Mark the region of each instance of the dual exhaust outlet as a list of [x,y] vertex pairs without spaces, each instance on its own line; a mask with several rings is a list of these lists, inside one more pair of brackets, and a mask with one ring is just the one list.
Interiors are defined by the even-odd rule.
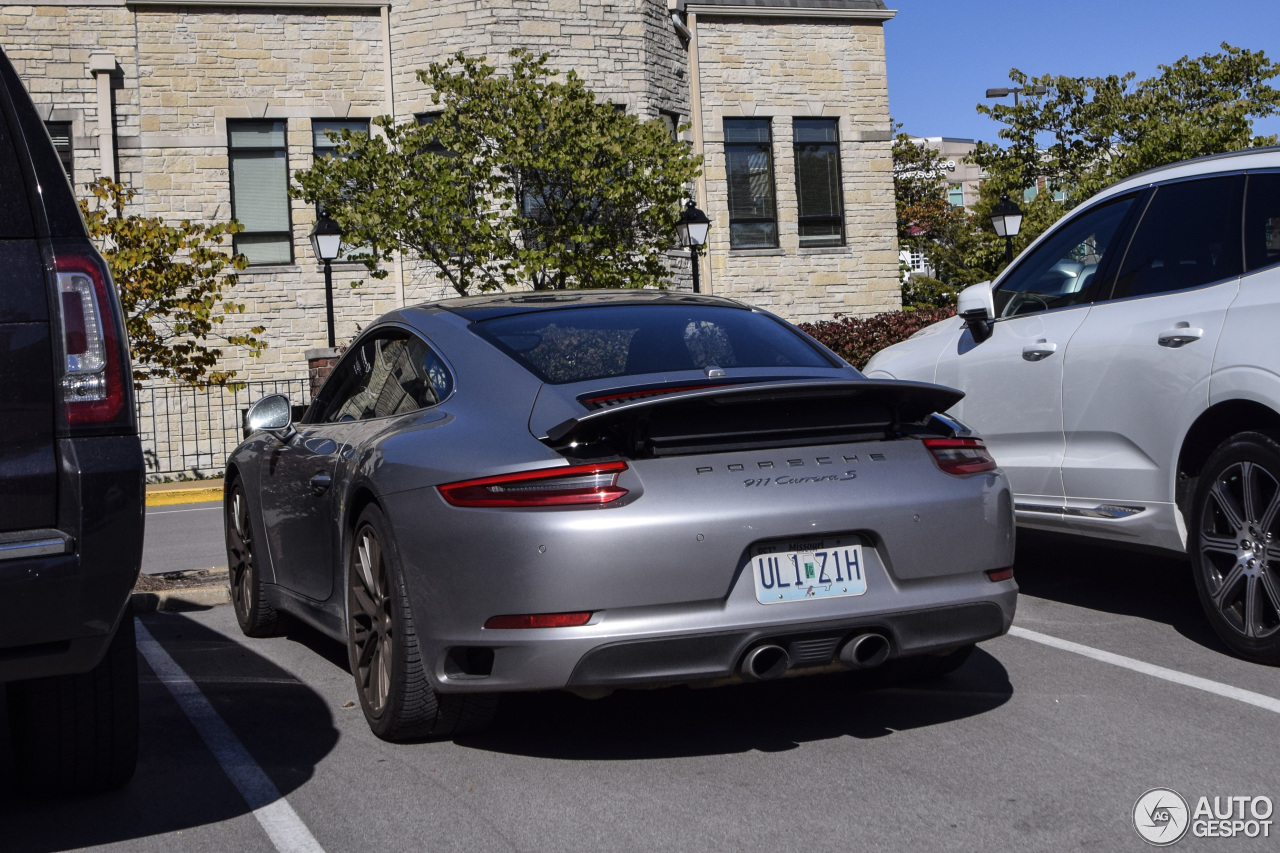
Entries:
[[[745,681],[767,681],[781,678],[789,668],[791,661],[786,649],[776,644],[764,644],[751,648],[744,656],[739,668],[739,674]],[[838,659],[841,664],[852,669],[869,669],[880,665],[887,659],[890,651],[890,642],[884,635],[870,632],[858,635],[847,641],[840,649]]]

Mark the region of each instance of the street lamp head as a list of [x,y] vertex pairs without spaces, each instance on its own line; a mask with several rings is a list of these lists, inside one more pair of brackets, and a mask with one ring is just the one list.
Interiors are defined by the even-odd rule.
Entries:
[[705,213],[695,206],[694,202],[690,199],[681,214],[681,218],[677,228],[680,245],[696,248],[705,245],[711,222]]
[[341,228],[337,222],[328,216],[327,212],[322,211],[310,235],[310,240],[314,251],[318,258],[324,261],[331,261],[339,257],[342,238]]
[[987,88],[985,97],[990,98],[999,98],[1008,96],[1012,90],[1008,88]]
[[990,216],[992,224],[997,236],[1011,238],[1016,237],[1020,231],[1021,224],[1023,217],[1023,211],[1006,195],[1002,195],[1000,200],[993,209]]

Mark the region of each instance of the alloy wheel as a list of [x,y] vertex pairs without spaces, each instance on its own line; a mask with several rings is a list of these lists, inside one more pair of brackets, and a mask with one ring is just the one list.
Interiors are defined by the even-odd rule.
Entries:
[[247,503],[242,489],[238,485],[233,492],[228,512],[228,547],[230,587],[234,607],[243,624],[253,609],[256,583],[251,526],[248,518]]
[[366,706],[374,716],[380,715],[387,706],[392,681],[394,627],[391,613],[392,605],[388,572],[382,547],[373,528],[367,524],[357,533],[352,570],[349,574],[350,640],[352,647],[352,663],[358,687]]
[[1210,605],[1239,636],[1250,639],[1266,639],[1280,632],[1280,535],[1276,528],[1280,517],[1280,479],[1264,466],[1252,461],[1242,460],[1229,465],[1222,470],[1204,496],[1200,516],[1199,545],[1200,566]]

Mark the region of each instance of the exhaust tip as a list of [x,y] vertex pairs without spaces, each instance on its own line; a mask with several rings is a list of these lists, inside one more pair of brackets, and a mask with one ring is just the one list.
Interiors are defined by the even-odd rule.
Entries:
[[877,633],[867,633],[856,636],[845,644],[839,654],[840,661],[845,665],[853,669],[867,669],[877,667],[887,660],[890,650],[890,642],[885,636]]
[[782,647],[774,645],[762,645],[749,650],[744,657],[739,669],[739,673],[745,680],[754,681],[766,681],[781,678],[788,669],[790,662],[788,654]]

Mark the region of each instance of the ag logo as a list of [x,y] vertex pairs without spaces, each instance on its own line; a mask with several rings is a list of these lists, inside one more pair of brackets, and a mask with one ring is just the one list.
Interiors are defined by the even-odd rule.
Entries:
[[1156,846],[1168,846],[1178,841],[1186,834],[1190,821],[1187,803],[1178,793],[1170,789],[1156,788],[1145,792],[1134,805],[1133,819],[1136,830],[1145,841]]

